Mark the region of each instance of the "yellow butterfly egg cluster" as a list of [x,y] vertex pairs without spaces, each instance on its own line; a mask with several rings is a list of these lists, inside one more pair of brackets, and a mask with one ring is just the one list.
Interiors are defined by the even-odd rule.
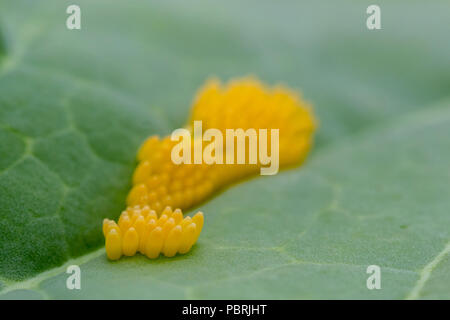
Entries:
[[103,231],[106,241],[105,245],[107,256],[110,260],[116,260],[120,259],[122,255],[129,256],[133,256],[138,252],[152,259],[159,257],[161,253],[167,257],[173,257],[178,253],[183,254],[187,253],[196,242],[201,232],[204,221],[203,212],[196,213],[192,218],[188,216],[184,218],[181,209],[176,209],[172,211],[171,207],[166,207],[158,218],[157,213],[148,206],[135,206],[129,207],[121,214],[117,224],[114,220],[104,219],[103,224]]
[[[294,92],[282,86],[269,88],[253,78],[248,78],[230,82],[226,86],[214,80],[208,82],[199,92],[194,102],[190,119],[186,127],[192,132],[195,121],[202,120],[204,130],[211,128],[219,129],[225,137],[227,129],[255,129],[261,139],[258,129],[267,129],[268,146],[271,146],[270,129],[279,129],[279,156],[280,166],[299,164],[304,160],[312,144],[312,138],[316,125],[309,105]],[[171,141],[170,136],[162,138],[151,136],[143,144],[138,153],[138,165],[133,176],[133,187],[127,197],[127,206],[149,206],[159,214],[167,206],[188,209],[204,200],[215,191],[228,184],[250,175],[257,174],[263,165],[259,156],[256,164],[230,164],[174,164],[171,160],[171,150],[178,141]],[[228,149],[223,145],[224,158]],[[208,147],[208,143],[203,143],[203,150]],[[246,143],[246,155],[250,144]],[[234,157],[238,153],[234,150]]]
[[[211,128],[217,128],[225,134],[226,129],[269,129],[279,129],[279,141],[280,165],[298,164],[305,158],[312,144],[312,136],[316,126],[310,105],[301,99],[297,93],[283,86],[278,86],[270,88],[253,78],[246,78],[232,81],[224,86],[217,80],[210,80],[199,92],[193,106],[189,124],[191,128],[195,120],[202,120],[204,130]],[[259,162],[257,168],[251,168],[258,170],[261,165]],[[270,147],[270,134],[268,134],[269,143]],[[230,167],[224,170],[229,171]]]
[[183,164],[177,165],[172,162],[171,157],[172,147],[178,142],[170,140],[170,136],[160,139],[155,136],[151,136],[143,145],[138,154],[139,164],[135,170],[132,181],[133,187],[129,193],[127,199],[127,206],[142,205],[148,205],[159,214],[165,206],[168,206],[186,209],[206,198],[215,190],[214,167],[206,164]]

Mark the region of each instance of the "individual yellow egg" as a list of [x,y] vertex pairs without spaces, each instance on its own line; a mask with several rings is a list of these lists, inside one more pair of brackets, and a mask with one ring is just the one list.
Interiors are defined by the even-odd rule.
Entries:
[[141,211],[141,215],[145,218],[150,214],[152,210],[151,209],[148,205],[146,205],[142,207]]
[[145,248],[148,237],[151,231],[157,226],[156,221],[156,219],[151,219],[147,222],[146,222],[144,230],[142,237],[140,237],[139,246],[139,252],[145,254]]
[[136,230],[139,237],[142,237],[146,225],[144,217],[141,214],[135,221],[133,225]]
[[169,218],[164,224],[162,228],[163,236],[164,239],[166,239],[171,230],[175,227],[175,220],[173,218]]
[[173,212],[172,213],[172,208],[170,206],[166,206],[164,210],[162,211],[161,215],[168,215],[166,216],[171,217]]
[[200,234],[203,227],[204,221],[204,216],[202,212],[198,212],[192,217],[192,221],[196,224],[196,233],[194,242],[196,242]]
[[106,218],[103,221],[103,234],[106,238],[107,232],[108,234],[109,225],[111,220],[110,220]]
[[180,242],[180,247],[179,245],[178,251],[180,254],[184,254],[190,251],[197,233],[196,228],[196,224],[191,222],[189,224],[182,228],[182,234]]
[[155,211],[154,210],[150,210],[149,214],[145,217],[145,222],[148,223],[148,221],[153,220],[151,219],[157,220],[158,218],[158,217]]
[[182,231],[181,226],[177,226],[171,229],[165,240],[164,245],[162,250],[163,254],[167,257],[173,257],[177,252],[180,246],[181,237],[182,235]]
[[134,227],[131,227],[126,231],[124,236],[123,239],[122,247],[123,253],[125,256],[133,256],[136,254],[139,244],[139,238],[138,233]]
[[132,226],[132,222],[128,215],[125,215],[120,219],[119,224],[120,230],[124,233]]
[[187,226],[188,225],[192,223],[192,220],[190,216],[186,216],[181,222],[180,224],[184,231],[185,226],[186,228]]
[[133,225],[139,217],[144,217],[141,214],[140,210],[135,210],[137,209],[133,210],[133,215],[132,213],[131,220],[131,221]]
[[145,248],[145,253],[148,258],[153,259],[158,257],[162,249],[164,242],[162,230],[162,228],[158,226],[153,230],[151,231],[147,239],[147,242]]
[[122,255],[122,240],[120,234],[115,229],[111,229],[113,230],[110,230],[106,237],[105,247],[108,259],[113,260],[119,260]]
[[133,185],[135,185],[143,183],[150,177],[151,171],[151,166],[150,161],[146,160],[145,160],[138,165],[133,174],[133,178],[132,179]]
[[169,218],[170,217],[166,214],[162,214],[158,220],[157,222],[157,226],[163,227],[163,226],[167,221]]
[[127,197],[127,203],[129,206],[140,205],[146,205],[148,202],[148,190],[145,184],[138,184],[133,187]]
[[183,215],[181,210],[179,209],[175,209],[171,216],[172,220],[173,218],[175,222],[175,225],[179,224],[183,219]]
[[126,217],[130,218],[129,217],[128,211],[123,211],[120,216],[118,221],[118,225],[120,226],[124,223],[122,222],[125,217]]
[[105,219],[103,225],[103,230],[105,237],[109,232],[110,230],[115,229],[120,235],[121,233],[119,226],[112,220]]

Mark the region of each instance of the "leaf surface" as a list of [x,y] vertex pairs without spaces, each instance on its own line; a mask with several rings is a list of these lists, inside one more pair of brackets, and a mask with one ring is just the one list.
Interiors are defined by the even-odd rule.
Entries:
[[[165,3],[82,1],[82,31],[69,31],[64,27],[66,1],[4,1],[0,6],[0,298],[445,298],[449,298],[449,192],[448,183],[450,104],[445,99],[450,91],[450,45],[446,40],[450,15],[449,4],[437,1],[426,7],[415,2],[405,8],[405,2],[382,2],[383,30],[369,33],[364,27],[366,2],[345,2],[341,6],[287,1],[282,5],[262,1],[215,3],[205,1]],[[224,79],[253,73],[269,83],[283,82],[300,89],[314,105],[321,125],[312,155],[304,166],[283,172],[274,177],[259,177],[232,187],[200,207],[206,214],[205,229],[195,250],[184,256],[153,261],[138,256],[113,263],[107,261],[102,247],[101,219],[116,217],[122,209],[139,144],[150,134],[166,134],[185,123],[195,91],[211,74]],[[79,263],[82,270],[82,290],[66,290],[66,266]],[[375,263],[382,268],[382,291],[366,289],[366,267]],[[417,21],[405,27],[402,21]]]

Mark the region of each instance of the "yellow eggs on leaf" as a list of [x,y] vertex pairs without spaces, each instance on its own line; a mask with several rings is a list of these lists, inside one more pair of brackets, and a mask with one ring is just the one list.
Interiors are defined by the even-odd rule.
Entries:
[[[173,257],[178,253],[183,254],[187,253],[196,242],[203,226],[203,215],[200,211],[192,218],[188,216],[184,219],[181,209],[177,209],[173,211],[169,206],[165,208],[162,215],[158,218],[155,212],[149,207],[133,206],[122,212],[117,225],[113,220],[105,219],[103,223],[103,227],[106,243],[106,251],[108,259],[113,260],[118,260],[123,255],[128,256],[132,256],[139,252],[152,259],[157,258],[161,253],[167,257]],[[129,213],[133,211],[133,216],[130,220]]]

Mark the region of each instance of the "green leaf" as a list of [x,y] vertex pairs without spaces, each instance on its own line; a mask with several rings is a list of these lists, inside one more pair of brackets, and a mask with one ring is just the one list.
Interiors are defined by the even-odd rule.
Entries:
[[[0,3],[0,278],[0,298],[449,298],[450,244],[448,175],[450,120],[450,102],[445,99],[450,91],[450,45],[446,39],[446,22],[450,17],[449,4],[437,1],[429,6],[406,1],[382,2],[383,30],[371,32],[365,29],[365,9],[370,2],[343,2],[340,7],[290,1],[281,4],[261,1],[214,3],[207,1],[164,3],[82,1],[82,30],[69,32],[64,25],[67,1],[6,1]],[[185,123],[195,91],[211,74],[224,79],[253,73],[269,83],[280,81],[302,89],[307,99],[312,101],[321,124],[314,151],[304,166],[283,172],[274,177],[259,177],[234,186],[200,207],[207,214],[204,230],[196,247],[187,255],[152,261],[140,256],[108,262],[102,249],[101,219],[117,217],[123,205],[139,144],[150,134],[166,134]],[[82,290],[66,290],[66,267],[72,264],[81,265]],[[381,266],[383,290],[368,290],[366,267],[373,264]]]

